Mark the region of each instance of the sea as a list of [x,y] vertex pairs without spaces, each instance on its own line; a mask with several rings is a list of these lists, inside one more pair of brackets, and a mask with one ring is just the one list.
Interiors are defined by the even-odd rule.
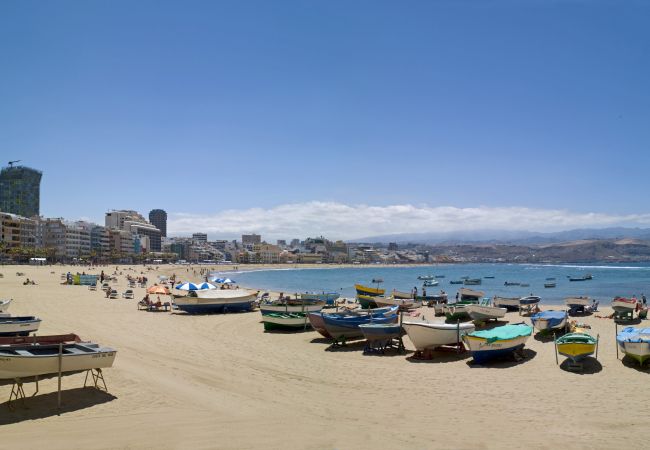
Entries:
[[[428,295],[444,290],[451,300],[462,285],[449,283],[465,277],[481,279],[481,285],[465,287],[486,292],[485,296],[519,297],[529,295],[541,296],[543,304],[563,304],[563,299],[570,296],[588,296],[599,301],[602,306],[618,296],[628,297],[645,295],[650,297],[650,264],[631,264],[453,264],[405,267],[392,267],[383,265],[374,267],[327,267],[311,269],[297,268],[269,269],[245,271],[214,272],[214,276],[228,276],[241,286],[265,290],[279,291],[288,294],[304,292],[338,292],[343,297],[355,297],[355,283],[386,289],[387,295],[394,289],[408,293],[416,286],[421,293],[423,282],[417,276],[434,276],[440,285],[426,288]],[[569,277],[582,277],[588,274],[592,275],[592,280],[578,281],[569,281]],[[530,286],[506,286],[505,282],[516,282]],[[545,288],[544,283],[555,282],[556,288]],[[373,280],[384,280],[380,283],[373,283]]]

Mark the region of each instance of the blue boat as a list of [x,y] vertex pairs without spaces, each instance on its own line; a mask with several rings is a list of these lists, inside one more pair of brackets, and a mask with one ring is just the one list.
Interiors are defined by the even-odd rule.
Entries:
[[191,314],[203,314],[233,312],[248,311],[252,310],[256,298],[256,294],[245,290],[239,289],[234,290],[226,289],[212,289],[214,290],[189,291],[187,296],[174,299],[175,305],[181,310]]
[[356,313],[345,316],[323,313],[322,316],[325,328],[332,338],[337,341],[352,338],[362,337],[364,335],[359,325],[372,323],[375,324],[389,324],[396,323],[398,319],[398,306],[391,306],[391,307],[369,310],[363,313]]
[[323,292],[319,293],[315,292],[307,292],[303,293],[298,293],[297,298],[301,300],[313,300],[324,301],[328,305],[334,305],[335,301],[341,296],[338,292]]
[[510,354],[523,348],[528,338],[532,335],[533,327],[523,324],[510,324],[487,330],[475,331],[462,336],[463,341],[465,345],[471,353],[475,362],[480,364],[498,357]]
[[559,330],[567,326],[567,312],[565,311],[547,310],[549,311],[544,311],[534,314],[530,318],[532,323],[535,328],[540,331],[553,330]]

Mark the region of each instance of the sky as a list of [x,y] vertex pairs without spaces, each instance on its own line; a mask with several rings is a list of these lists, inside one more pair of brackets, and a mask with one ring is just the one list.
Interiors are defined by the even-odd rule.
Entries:
[[171,235],[207,231],[211,238],[232,238],[243,232],[257,232],[270,239],[320,235],[344,239],[391,233],[491,229],[543,231],[610,226],[650,226],[648,192],[650,160],[650,3],[641,1],[532,0],[368,1],[15,1],[0,1],[0,164],[14,159],[42,171],[41,215],[102,222],[109,209],[167,210]]

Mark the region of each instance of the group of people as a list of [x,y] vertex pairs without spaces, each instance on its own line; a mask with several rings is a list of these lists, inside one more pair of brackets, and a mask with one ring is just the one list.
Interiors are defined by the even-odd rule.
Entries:
[[23,283],[23,285],[34,285],[38,284],[33,280],[30,280],[28,277]]

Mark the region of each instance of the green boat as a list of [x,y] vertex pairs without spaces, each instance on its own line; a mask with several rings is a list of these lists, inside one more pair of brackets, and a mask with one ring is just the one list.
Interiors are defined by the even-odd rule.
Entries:
[[443,306],[443,311],[446,317],[446,322],[451,323],[461,321],[466,321],[470,320],[469,312],[468,314],[466,307],[473,304],[478,304],[478,300],[465,300],[446,305]]
[[359,303],[363,309],[368,309],[377,308],[378,306],[375,300],[378,296],[375,296],[358,294],[357,299]]
[[265,331],[276,330],[301,330],[311,326],[307,314],[303,313],[288,313],[272,312],[262,315],[262,319]]

